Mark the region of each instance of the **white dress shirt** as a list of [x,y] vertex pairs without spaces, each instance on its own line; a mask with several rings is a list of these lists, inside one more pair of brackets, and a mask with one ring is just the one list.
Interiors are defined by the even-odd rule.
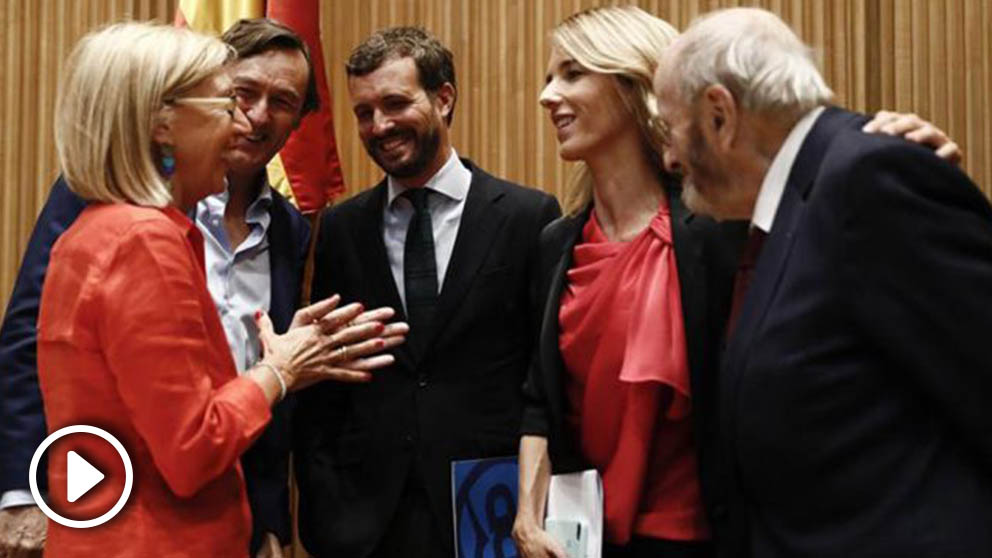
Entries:
[[268,184],[264,184],[258,196],[247,208],[245,218],[250,233],[233,251],[224,224],[224,213],[229,197],[228,191],[205,198],[196,206],[195,223],[203,234],[205,263],[208,288],[217,308],[237,370],[241,373],[254,365],[260,357],[260,344],[253,314],[258,310],[269,311],[271,299],[271,275],[268,230],[271,220],[269,209],[274,199]]
[[751,226],[756,227],[766,233],[770,233],[787,182],[796,158],[801,147],[814,124],[825,108],[821,106],[813,109],[804,115],[794,126],[776,154],[764,178],[757,197],[751,222]]
[[[426,198],[432,224],[439,294],[443,286],[446,270],[452,254],[472,176],[471,172],[460,161],[453,148],[452,153],[442,168],[422,186],[434,192]],[[405,309],[404,259],[405,241],[408,227],[414,212],[412,201],[400,195],[408,189],[389,176],[387,180],[388,194],[384,210],[383,229],[384,241],[391,271],[401,300]]]

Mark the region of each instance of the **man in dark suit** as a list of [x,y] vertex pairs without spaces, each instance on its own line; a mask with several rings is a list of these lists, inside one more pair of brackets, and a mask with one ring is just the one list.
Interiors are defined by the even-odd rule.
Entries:
[[294,433],[299,441],[294,456],[300,489],[300,532],[305,548],[315,556],[453,556],[451,465],[453,460],[515,455],[522,403],[521,387],[532,351],[537,287],[537,241],[542,228],[561,213],[552,196],[495,178],[454,152],[448,131],[457,95],[451,52],[420,28],[391,28],[372,35],[354,50],[347,64],[351,102],[365,148],[388,176],[377,186],[330,210],[322,220],[315,267],[314,296],[340,293],[344,300],[402,308],[411,329],[406,344],[396,351],[397,364],[377,373],[369,384],[319,386],[301,394]]
[[[266,183],[265,165],[281,148],[300,119],[320,103],[311,75],[309,56],[304,42],[288,28],[267,19],[242,20],[225,33],[224,38],[240,55],[233,75],[240,106],[252,125],[252,134],[237,144],[226,193],[203,200],[192,215],[206,238],[208,281],[239,369],[244,369],[257,354],[255,332],[241,324],[253,324],[253,312],[266,306],[277,332],[287,330],[299,305],[304,264],[309,240],[309,225],[296,209]],[[47,432],[37,382],[35,338],[39,299],[52,245],[86,206],[59,177],[54,186],[30,239],[0,333],[0,491],[4,498],[1,550],[13,552],[40,546],[44,536],[44,518],[27,492],[29,461]],[[273,408],[273,418],[267,429],[242,458],[253,521],[252,552],[264,556],[278,555],[291,538],[288,486],[289,434],[292,396]]]
[[928,150],[895,138],[860,133],[863,117],[825,105],[831,95],[800,39],[776,16],[757,9],[719,11],[698,21],[669,48],[655,78],[660,105],[672,135],[666,166],[683,174],[689,208],[723,219],[751,219],[751,237],[738,270],[728,341],[719,381],[720,493],[727,509],[714,527],[724,555],[738,557],[992,557],[992,411],[992,357],[985,338],[992,325],[992,208],[966,175]]

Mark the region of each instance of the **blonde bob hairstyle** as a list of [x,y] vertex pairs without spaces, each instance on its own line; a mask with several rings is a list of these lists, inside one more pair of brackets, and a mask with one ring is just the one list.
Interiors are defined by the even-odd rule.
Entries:
[[160,24],[130,22],[115,24],[93,31],[82,38],[67,59],[56,102],[55,129],[57,151],[62,171],[71,189],[86,201],[125,202],[146,206],[163,207],[172,203],[170,185],[161,175],[156,164],[161,155],[152,138],[153,129],[163,116],[161,110],[166,99],[176,96],[214,74],[233,57],[233,49],[216,39],[185,29]]
[[[642,136],[646,154],[662,173],[662,153],[666,139],[666,132],[659,117],[656,98],[652,89],[653,75],[663,50],[678,37],[678,32],[672,25],[634,6],[610,6],[588,9],[569,16],[552,31],[551,46],[590,72],[615,75],[618,94],[628,109]],[[592,178],[586,166],[580,163],[565,196],[565,214],[574,215],[582,211],[591,200]]]

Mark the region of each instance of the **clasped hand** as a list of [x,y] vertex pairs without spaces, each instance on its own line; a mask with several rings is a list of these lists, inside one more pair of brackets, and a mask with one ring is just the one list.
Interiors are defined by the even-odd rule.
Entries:
[[392,308],[385,307],[367,311],[358,302],[339,307],[341,296],[335,295],[297,311],[287,332],[281,335],[275,333],[269,317],[262,312],[256,317],[262,349],[262,362],[272,366],[282,374],[288,391],[300,389],[321,381],[362,382],[371,380],[371,371],[390,365],[395,361],[392,355],[382,353],[403,343],[410,327],[404,322],[386,323],[396,314]]

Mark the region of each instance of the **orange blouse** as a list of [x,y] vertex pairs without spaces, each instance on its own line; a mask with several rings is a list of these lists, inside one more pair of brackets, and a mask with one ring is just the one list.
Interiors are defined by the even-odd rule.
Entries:
[[[237,375],[214,304],[207,289],[203,261],[203,238],[190,220],[176,209],[145,208],[126,204],[91,204],[55,244],[42,294],[38,332],[39,377],[49,432],[77,423],[101,427],[119,439],[129,453],[134,471],[134,485],[129,501],[118,516],[103,525],[87,529],[71,529],[49,521],[46,557],[68,556],[247,556],[252,523],[239,458],[270,420],[269,404],[261,389],[249,379]],[[49,449],[49,500],[55,510],[73,510],[72,518],[96,517],[113,505],[123,483],[123,467],[111,447],[90,435],[64,437]],[[73,448],[109,477],[72,505],[66,501],[66,451]]]

